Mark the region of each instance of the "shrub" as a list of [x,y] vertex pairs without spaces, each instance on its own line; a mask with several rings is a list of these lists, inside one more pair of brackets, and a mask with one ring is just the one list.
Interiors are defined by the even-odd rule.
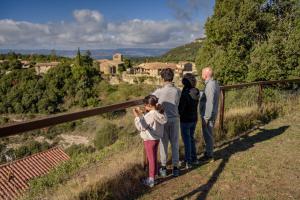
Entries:
[[103,148],[112,144],[115,143],[118,138],[118,136],[119,128],[114,124],[110,123],[106,123],[96,134],[96,136],[94,142],[96,148],[99,149],[103,149]]
[[7,123],[9,120],[9,118],[2,116],[0,116],[0,125]]
[[46,131],[45,136],[47,139],[53,139],[58,135],[65,132],[70,131],[70,132],[75,130],[76,126],[80,125],[81,123],[82,125],[82,120],[77,121],[69,122],[54,126],[51,127]]
[[31,155],[38,152],[47,150],[47,149],[51,148],[51,146],[50,144],[46,142],[40,143],[36,141],[31,141],[27,144],[22,146],[15,150],[15,154],[16,158],[20,158]]
[[82,144],[76,145],[78,144],[74,144],[72,145],[68,148],[66,149],[66,153],[70,156],[72,157],[77,155],[81,153],[93,153],[95,150],[95,148],[91,146],[86,146]]

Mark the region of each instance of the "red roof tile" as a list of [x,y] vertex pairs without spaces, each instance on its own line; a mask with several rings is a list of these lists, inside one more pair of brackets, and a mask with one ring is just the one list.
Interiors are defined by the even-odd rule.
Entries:
[[69,157],[60,147],[56,147],[46,151],[38,153],[32,155],[6,164],[0,165],[0,199],[15,199],[21,195],[28,187],[28,181],[34,178],[45,174],[49,172],[49,170],[59,165],[60,163],[69,159]]

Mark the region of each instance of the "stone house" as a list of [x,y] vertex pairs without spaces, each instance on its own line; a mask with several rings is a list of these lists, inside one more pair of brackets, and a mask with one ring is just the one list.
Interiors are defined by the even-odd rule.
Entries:
[[175,74],[175,76],[182,77],[183,74],[188,73],[192,73],[196,72],[195,65],[195,63],[182,61],[177,64],[175,63],[171,63],[155,62],[143,63],[135,67],[134,68],[134,74],[142,74],[150,76],[155,77],[159,76],[162,70],[162,69],[169,68],[173,69]]
[[106,75],[113,75],[118,74],[118,70],[120,67],[124,67],[123,57],[122,54],[118,53],[113,55],[113,60],[103,59],[97,60],[97,61],[99,64],[100,72]]
[[147,63],[143,63],[135,67],[134,68],[134,74],[142,74],[150,76],[155,77],[159,76],[162,70],[162,69],[169,68],[173,69],[175,73],[175,75],[178,73],[177,64],[173,63],[169,63],[155,62],[151,62]]
[[195,63],[191,62],[184,61],[180,61],[179,63],[178,61],[177,67],[178,65],[178,69],[183,76],[186,73],[192,73],[197,74],[197,71]]
[[57,65],[61,62],[48,62],[44,63],[36,63],[35,68],[35,70],[37,74],[41,74],[45,73],[50,69],[54,67],[59,66]]

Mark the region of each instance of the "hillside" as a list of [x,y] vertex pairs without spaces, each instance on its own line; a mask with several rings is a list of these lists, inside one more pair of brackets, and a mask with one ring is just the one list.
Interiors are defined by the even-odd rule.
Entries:
[[161,56],[160,57],[161,60],[166,61],[190,61],[194,62],[200,47],[202,46],[202,43],[204,39],[197,39],[197,40],[187,44],[180,46],[174,48],[170,50]]
[[160,56],[148,57],[130,57],[130,59],[134,65],[137,65],[144,62],[153,62],[157,61],[162,62],[171,62],[188,61],[195,62],[196,57],[200,48],[201,47],[204,40],[204,38],[200,38],[190,43],[170,49],[170,50]]

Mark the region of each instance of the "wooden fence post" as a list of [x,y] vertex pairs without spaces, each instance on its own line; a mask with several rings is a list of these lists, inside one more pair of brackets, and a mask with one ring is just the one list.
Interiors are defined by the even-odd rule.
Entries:
[[225,102],[225,90],[223,89],[221,89],[221,97],[220,101],[221,99],[220,106],[219,121],[219,126],[222,132],[224,131],[224,118]]

